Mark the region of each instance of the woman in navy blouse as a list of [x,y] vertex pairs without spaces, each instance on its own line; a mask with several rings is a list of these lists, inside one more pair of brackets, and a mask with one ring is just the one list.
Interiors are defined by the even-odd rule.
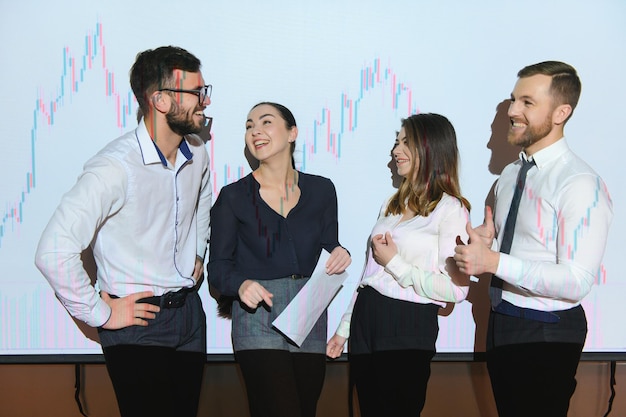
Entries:
[[331,254],[325,266],[327,275],[342,273],[351,263],[350,253],[338,242],[337,201],[335,188],[330,179],[297,171],[292,157],[298,132],[294,116],[286,107],[275,103],[263,102],[254,106],[247,117],[245,139],[247,149],[259,163],[258,168],[244,178],[223,188],[211,211],[211,234],[208,270],[210,283],[224,296],[235,297],[232,312],[232,338],[234,351],[245,381],[251,416],[314,417],[325,375],[327,320],[325,312],[299,348],[272,327],[271,323],[278,316],[311,276],[323,248]]

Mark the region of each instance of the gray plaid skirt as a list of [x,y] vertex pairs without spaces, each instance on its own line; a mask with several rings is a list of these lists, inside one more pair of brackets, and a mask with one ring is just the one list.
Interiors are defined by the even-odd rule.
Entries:
[[[273,295],[271,309],[263,304],[253,310],[237,300],[233,301],[232,312],[232,339],[234,351],[258,349],[270,349],[304,353],[320,353],[325,354],[327,339],[327,312],[325,311],[317,321],[313,328],[300,347],[296,345],[272,326],[273,322],[306,283],[309,278],[295,279],[289,277],[278,279],[257,281]],[[307,314],[307,311],[301,311],[297,314]]]

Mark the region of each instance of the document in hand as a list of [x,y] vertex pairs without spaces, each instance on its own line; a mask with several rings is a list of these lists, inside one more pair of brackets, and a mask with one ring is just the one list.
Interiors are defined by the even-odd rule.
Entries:
[[323,312],[329,305],[341,288],[349,273],[345,272],[337,275],[327,275],[325,272],[325,265],[330,255],[326,251],[322,251],[316,267],[311,277],[308,281],[280,315],[271,324],[279,331],[300,347]]

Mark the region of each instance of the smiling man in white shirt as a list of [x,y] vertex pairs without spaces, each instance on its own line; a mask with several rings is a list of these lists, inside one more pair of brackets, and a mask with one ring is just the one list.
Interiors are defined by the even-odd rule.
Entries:
[[[53,288],[58,298],[71,315],[98,329],[107,368],[113,384],[122,417],[137,416],[196,416],[206,354],[206,319],[197,290],[203,271],[208,238],[211,197],[208,154],[201,139],[197,135],[205,125],[204,109],[210,104],[211,85],[205,85],[198,59],[183,48],[168,46],[139,53],[131,70],[131,86],[144,116],[137,128],[112,141],[86,163],[83,172],[72,189],[64,195],[41,237],[36,255],[36,264]],[[92,248],[97,267],[97,289],[93,286],[81,260],[81,254],[88,246]]]
[[[460,270],[471,275],[492,273],[492,310],[490,314],[487,341],[487,364],[498,411],[500,417],[523,416],[566,417],[570,399],[576,387],[575,375],[587,332],[587,323],[581,301],[590,291],[600,269],[613,212],[611,199],[604,183],[596,172],[570,150],[563,134],[564,126],[576,107],[581,92],[581,82],[574,68],[562,62],[548,61],[524,67],[518,74],[519,78],[512,93],[509,111],[510,124],[508,142],[522,148],[519,159],[504,169],[497,183],[494,214],[487,206],[484,224],[474,229],[468,224],[469,244],[457,246],[454,257]],[[519,209],[514,227],[510,249],[503,250],[504,232],[516,187],[520,189]],[[518,175],[522,165],[532,163],[524,181]]]

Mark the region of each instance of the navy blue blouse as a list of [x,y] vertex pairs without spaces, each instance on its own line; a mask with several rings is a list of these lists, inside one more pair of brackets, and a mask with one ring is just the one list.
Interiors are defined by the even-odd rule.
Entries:
[[260,185],[251,174],[221,189],[217,200],[211,210],[211,231],[209,251],[208,280],[223,296],[237,296],[240,285],[247,279],[262,281],[285,277],[294,274],[310,276],[314,270],[322,249],[330,252],[340,244],[338,240],[337,199],[335,187],[329,179],[319,176],[298,172],[298,183],[301,193],[299,201],[285,218],[267,205],[260,195]]

